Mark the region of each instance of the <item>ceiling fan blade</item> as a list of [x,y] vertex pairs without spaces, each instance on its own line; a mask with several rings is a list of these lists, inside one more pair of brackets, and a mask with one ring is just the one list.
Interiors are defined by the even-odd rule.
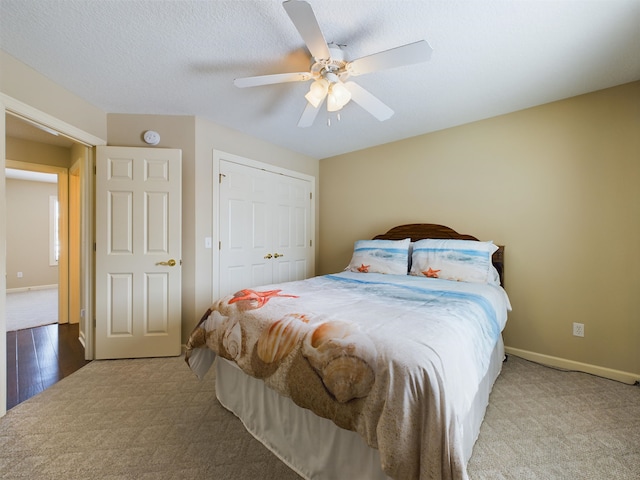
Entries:
[[234,79],[234,86],[241,88],[250,87],[290,82],[311,80],[312,76],[309,72],[296,72],[294,73],[287,73],[267,75],[238,78]]
[[323,99],[315,108],[311,103],[307,102],[306,106],[300,118],[298,123],[298,127],[306,128],[312,126],[323,104],[325,99]]
[[421,40],[413,43],[408,44],[360,58],[348,63],[346,67],[350,75],[356,76],[380,70],[394,68],[407,65],[424,62],[429,60],[433,50],[426,40]]
[[350,91],[352,100],[380,121],[383,121],[391,117],[394,113],[394,111],[365,89],[356,83],[351,81],[344,83],[345,87]]
[[330,54],[326,41],[310,4],[305,1],[299,0],[287,0],[283,2],[283,6],[294,25],[305,43],[311,54],[316,59],[330,59]]

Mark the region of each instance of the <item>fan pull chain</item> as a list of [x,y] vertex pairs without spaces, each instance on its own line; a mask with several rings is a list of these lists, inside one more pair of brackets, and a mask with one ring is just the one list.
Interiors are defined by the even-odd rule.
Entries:
[[[330,127],[331,125],[331,119],[329,116],[327,119],[327,126]],[[339,112],[336,116],[337,121],[340,122],[341,120],[341,116]]]

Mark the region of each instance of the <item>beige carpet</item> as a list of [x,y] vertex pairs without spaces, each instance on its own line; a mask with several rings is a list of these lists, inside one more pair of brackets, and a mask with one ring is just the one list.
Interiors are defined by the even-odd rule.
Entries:
[[58,322],[58,287],[53,288],[37,289],[25,291],[8,292],[6,295],[6,331],[14,331],[46,325]]
[[[42,393],[10,410],[0,421],[0,479],[205,479],[228,480],[254,479],[293,480],[299,478],[244,430],[239,420],[216,403],[212,375],[198,382],[181,358],[93,362]],[[640,387],[625,385],[584,374],[561,372],[511,357],[494,387],[486,417],[469,466],[471,480],[486,479],[640,479]]]

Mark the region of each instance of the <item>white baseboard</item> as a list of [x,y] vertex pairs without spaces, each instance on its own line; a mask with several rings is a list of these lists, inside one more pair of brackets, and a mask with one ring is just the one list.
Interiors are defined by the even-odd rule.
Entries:
[[510,347],[505,347],[505,352],[508,354],[545,365],[565,370],[583,372],[629,384],[633,384],[640,381],[640,373],[635,374],[631,373],[599,366],[542,354]]
[[42,290],[58,288],[58,284],[52,284],[50,285],[44,285],[25,287],[20,287],[16,288],[6,289],[6,293],[12,293],[29,291],[38,290]]

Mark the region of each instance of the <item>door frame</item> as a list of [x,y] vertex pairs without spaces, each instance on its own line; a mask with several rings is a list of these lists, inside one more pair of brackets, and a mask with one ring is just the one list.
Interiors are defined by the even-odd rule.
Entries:
[[[82,285],[82,266],[81,249],[82,243],[81,235],[82,231],[81,228],[82,224],[81,219],[82,212],[81,197],[82,192],[81,179],[82,172],[80,161],[77,161],[68,168],[68,216],[69,220],[68,239],[68,249],[69,253],[68,262],[68,294],[67,298],[68,304],[68,320],[70,324],[80,323],[84,312],[82,312],[83,304],[80,294],[83,290]],[[79,332],[81,340],[84,346],[84,332],[81,328]]]
[[316,177],[270,164],[214,149],[212,163],[212,207],[213,245],[215,251],[212,255],[211,299],[218,298],[220,279],[220,227],[219,223],[220,215],[219,209],[220,205],[219,199],[220,193],[220,164],[222,160],[265,171],[303,180],[310,182],[311,201],[310,210],[310,224],[311,228],[310,237],[314,252],[312,256],[310,268],[311,276],[315,275],[315,254],[317,250],[316,233]]
[[[84,319],[85,325],[85,358],[92,359],[94,347],[93,342],[93,301],[94,297],[93,262],[94,220],[93,216],[94,188],[93,181],[94,147],[107,144],[106,140],[100,138],[1,92],[0,93],[0,225],[6,225],[5,173],[6,161],[6,139],[5,116],[11,114],[29,122],[47,127],[89,148],[85,161],[81,181],[83,192],[82,202],[83,210],[81,221],[83,242],[81,255],[86,266],[81,280],[87,295],[85,307],[87,314]],[[0,418],[6,414],[6,378],[7,374],[6,351],[6,278],[3,273],[0,277]],[[0,231],[0,273],[6,272],[6,234],[3,227]]]

